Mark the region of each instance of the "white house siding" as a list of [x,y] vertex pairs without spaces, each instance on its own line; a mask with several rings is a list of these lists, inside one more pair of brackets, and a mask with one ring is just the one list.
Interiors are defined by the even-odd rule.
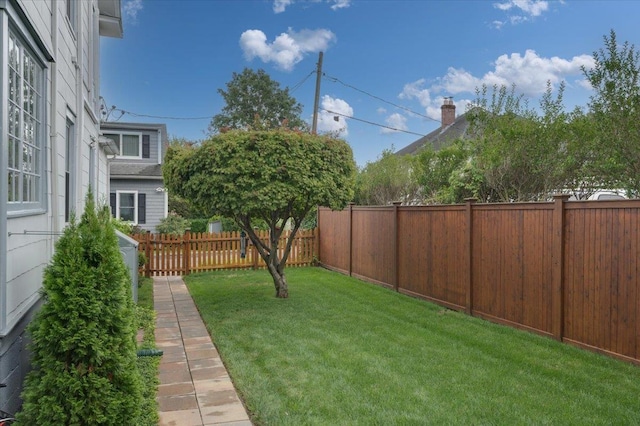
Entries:
[[159,188],[163,188],[163,182],[161,179],[157,180],[127,179],[111,179],[111,192],[122,191],[129,191],[134,190],[140,193],[146,194],[146,224],[138,224],[139,227],[152,233],[156,232],[156,227],[162,218],[166,217],[167,199],[167,192],[163,191],[158,191]]
[[[21,404],[20,395],[24,376],[29,367],[25,329],[42,302],[39,296],[44,270],[52,256],[56,239],[65,227],[65,173],[66,131],[67,119],[73,122],[75,145],[72,183],[75,202],[72,208],[82,213],[87,188],[91,184],[98,199],[108,200],[107,157],[97,143],[99,134],[98,87],[99,54],[98,49],[98,0],[73,0],[77,9],[75,31],[66,16],[66,2],[53,0],[0,0],[0,15],[17,21],[35,43],[28,45],[45,58],[43,97],[45,111],[42,131],[45,138],[43,150],[45,165],[42,177],[46,181],[44,211],[17,213],[7,212],[7,136],[1,134],[0,170],[2,174],[0,192],[0,382],[8,386],[0,389],[0,410],[15,412]],[[6,102],[0,107],[3,123],[7,120]],[[106,0],[114,3],[119,7],[119,0]]]

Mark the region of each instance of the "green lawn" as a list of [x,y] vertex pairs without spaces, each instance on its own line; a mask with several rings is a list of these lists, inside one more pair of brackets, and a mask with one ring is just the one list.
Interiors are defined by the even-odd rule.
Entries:
[[497,325],[319,268],[287,269],[290,299],[278,300],[270,277],[266,271],[224,271],[186,276],[185,280],[231,376],[257,425],[322,425],[471,424],[640,425],[640,367],[565,345],[543,337]]

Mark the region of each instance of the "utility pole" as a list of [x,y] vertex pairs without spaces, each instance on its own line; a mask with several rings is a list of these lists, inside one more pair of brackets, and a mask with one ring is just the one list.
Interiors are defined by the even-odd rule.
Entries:
[[317,74],[315,94],[314,105],[313,117],[312,130],[312,134],[316,134],[317,132],[318,111],[319,107],[320,87],[321,83],[322,69],[323,55],[323,51],[319,52],[319,57],[317,65]]

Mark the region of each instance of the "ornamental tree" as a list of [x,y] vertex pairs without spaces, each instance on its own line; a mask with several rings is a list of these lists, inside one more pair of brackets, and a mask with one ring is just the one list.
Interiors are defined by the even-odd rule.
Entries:
[[[197,147],[185,147],[173,146],[169,148],[163,170],[165,182],[169,189],[204,209],[211,215],[218,214],[232,218],[249,237],[266,265],[274,281],[277,298],[288,298],[288,288],[285,276],[285,267],[295,235],[309,211],[317,205],[338,209],[343,209],[353,196],[354,178],[356,169],[351,148],[345,141],[324,136],[284,130],[266,131],[231,131],[214,136]],[[278,242],[282,236],[284,225],[289,219],[293,225],[281,257],[278,253]],[[269,241],[262,241],[254,230],[254,225],[261,220],[267,224],[270,234]]]

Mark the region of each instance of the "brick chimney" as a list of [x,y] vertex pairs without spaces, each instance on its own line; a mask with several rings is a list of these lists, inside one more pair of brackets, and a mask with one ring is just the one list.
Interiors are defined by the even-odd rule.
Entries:
[[443,106],[442,104],[441,109],[441,121],[442,129],[452,124],[455,120],[455,110],[456,108],[451,97],[444,98]]

